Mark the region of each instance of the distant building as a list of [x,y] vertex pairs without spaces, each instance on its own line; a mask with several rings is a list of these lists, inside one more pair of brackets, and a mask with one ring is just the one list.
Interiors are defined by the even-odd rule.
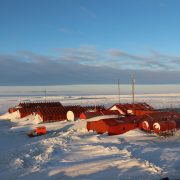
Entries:
[[135,115],[137,116],[145,114],[154,113],[156,110],[152,107],[146,103],[139,103],[131,104],[125,103],[127,104],[114,104],[111,108],[110,106],[109,110],[115,110],[119,111],[120,114],[125,116],[130,115]]

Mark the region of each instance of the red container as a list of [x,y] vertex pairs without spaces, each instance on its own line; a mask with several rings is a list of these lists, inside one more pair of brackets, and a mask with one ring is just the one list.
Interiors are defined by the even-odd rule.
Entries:
[[167,120],[169,121],[165,121],[155,122],[153,125],[154,132],[158,133],[171,130],[176,129],[176,122],[173,120]]
[[104,119],[97,121],[87,122],[87,128],[88,130],[92,130],[98,133],[99,134],[108,133],[110,135],[117,135],[122,134],[128,131],[136,128],[137,126],[137,124],[135,123],[130,123],[123,121],[122,121],[118,119]]

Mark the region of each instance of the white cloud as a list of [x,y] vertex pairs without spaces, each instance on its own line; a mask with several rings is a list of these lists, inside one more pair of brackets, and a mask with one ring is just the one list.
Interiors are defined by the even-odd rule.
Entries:
[[46,56],[27,51],[21,51],[15,54],[0,55],[0,78],[0,84],[9,84],[13,85],[22,84],[61,84],[84,83],[111,83],[116,82],[118,78],[122,78],[122,83],[128,83],[130,75],[133,73],[137,78],[139,83],[179,83],[180,69],[179,65],[180,61],[180,57],[167,55],[157,52],[150,52],[149,56],[136,55],[128,53],[118,49],[114,50],[113,49],[109,50],[101,51],[94,46],[86,46],[88,45],[75,48],[58,49],[59,56]]
[[180,57],[172,56],[163,54],[159,52],[154,50],[150,50],[148,56],[132,54],[118,49],[108,49],[107,51],[111,58],[122,66],[124,66],[127,68],[131,66],[133,67],[135,64],[135,67],[139,69],[158,70],[180,70],[180,68],[177,66],[180,62]]

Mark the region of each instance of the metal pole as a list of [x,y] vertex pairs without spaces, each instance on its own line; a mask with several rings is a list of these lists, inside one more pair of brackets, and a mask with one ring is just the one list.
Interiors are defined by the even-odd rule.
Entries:
[[118,78],[118,93],[119,105],[120,103],[120,80]]
[[95,112],[97,110],[97,106],[96,97],[95,95]]
[[45,89],[45,103],[46,101],[46,87]]
[[[133,75],[132,77],[132,99],[133,111],[134,111],[134,107],[135,99],[135,79]],[[133,112],[133,113],[134,113],[134,112]]]
[[134,104],[134,92],[135,88],[134,90],[135,81],[133,77],[132,79],[132,104]]

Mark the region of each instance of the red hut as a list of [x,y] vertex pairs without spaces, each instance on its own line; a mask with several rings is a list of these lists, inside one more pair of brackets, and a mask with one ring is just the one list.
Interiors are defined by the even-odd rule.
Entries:
[[21,103],[18,105],[18,109],[20,114],[20,118],[23,118],[34,113],[38,113],[37,112],[42,110],[43,109],[49,111],[51,109],[55,108],[62,109],[64,108],[60,102],[24,102],[26,103]]
[[41,117],[43,122],[49,122],[62,121],[67,119],[66,116],[66,110],[65,112],[64,108],[58,107],[53,107],[49,108],[39,108],[37,112],[37,114]]
[[80,117],[80,113],[81,114],[88,111],[94,112],[98,112],[104,110],[105,110],[104,106],[95,106],[97,107],[91,106],[65,106],[65,109],[67,109],[67,118],[69,121],[73,121],[78,119]]
[[137,124],[126,122],[122,121],[118,119],[102,119],[98,121],[95,121],[87,122],[87,127],[88,131],[91,130],[92,130],[98,133],[99,134],[108,133],[110,135],[117,135],[122,134],[130,130],[137,128]]

